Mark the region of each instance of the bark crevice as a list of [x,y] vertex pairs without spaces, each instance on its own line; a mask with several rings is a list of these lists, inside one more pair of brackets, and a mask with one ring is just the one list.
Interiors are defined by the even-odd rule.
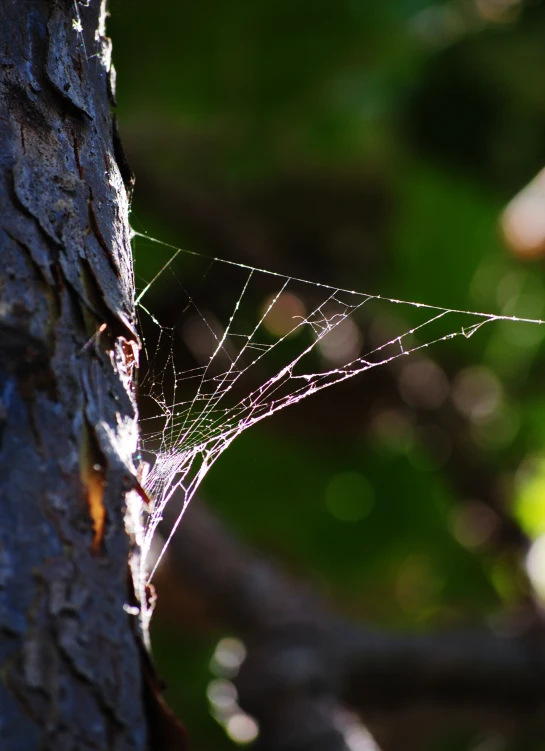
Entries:
[[145,654],[143,624],[134,612],[135,592],[128,563],[136,542],[128,533],[127,505],[138,515],[137,482],[133,458],[137,445],[137,414],[132,376],[138,351],[125,167],[118,167],[119,146],[111,112],[110,42],[104,36],[105,2],[22,3],[0,0],[0,258],[0,509],[0,745],[2,749],[133,751],[168,748],[154,739],[149,698],[150,666]]

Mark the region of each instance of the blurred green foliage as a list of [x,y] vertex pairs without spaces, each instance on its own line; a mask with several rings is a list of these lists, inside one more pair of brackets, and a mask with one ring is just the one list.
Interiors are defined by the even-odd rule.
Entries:
[[[137,177],[132,221],[134,228],[175,245],[291,273],[335,285],[454,308],[543,318],[543,261],[526,261],[509,250],[499,231],[499,218],[508,201],[545,166],[545,8],[541,2],[390,0],[220,2],[110,0],[109,34],[113,37],[122,137]],[[463,495],[442,463],[418,437],[421,424],[396,392],[395,379],[378,373],[336,388],[263,423],[238,438],[207,477],[201,493],[242,539],[325,592],[340,610],[384,628],[427,629],[485,622],[518,598],[518,577],[505,559],[492,551],[487,537],[472,541],[464,513],[480,496]],[[545,412],[543,332],[537,327],[503,323],[488,327],[471,338],[442,343],[431,353],[454,384],[468,368],[482,367],[500,387],[501,398],[489,421],[469,420],[465,442],[469,464],[476,464],[503,488],[523,528],[534,538],[545,530]],[[158,613],[153,634],[155,654],[168,685],[167,699],[187,723],[195,749],[232,749],[231,743],[208,716],[205,695],[211,654],[223,630],[220,624],[172,623],[172,615]],[[352,472],[372,494],[363,512],[332,513],[331,489],[341,485]],[[150,280],[169,251],[135,243],[137,279]],[[157,311],[176,306],[176,292],[167,273],[154,286]],[[225,229],[249,218],[257,229],[255,246],[230,240]],[[389,431],[373,427],[372,416],[389,407],[406,416]],[[467,738],[452,738],[443,748],[467,749]],[[262,236],[273,238],[263,250]]]

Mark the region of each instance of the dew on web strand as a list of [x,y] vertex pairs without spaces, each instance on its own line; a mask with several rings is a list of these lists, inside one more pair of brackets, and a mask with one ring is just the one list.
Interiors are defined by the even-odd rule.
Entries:
[[[167,250],[171,254],[140,290],[136,300],[144,332],[151,324],[156,332],[153,351],[144,333],[144,356],[147,371],[138,388],[155,410],[142,420],[142,449],[156,457],[143,487],[154,502],[142,537],[142,566],[152,569],[145,576],[152,578],[187,507],[210,468],[237,436],[253,425],[312,394],[360,374],[439,343],[461,337],[468,339],[486,324],[502,321],[540,325],[542,320],[454,309],[338,288],[178,248],[135,231],[134,236]],[[146,299],[164,273],[171,275],[179,292],[179,318],[167,326],[162,324]],[[147,566],[155,534],[167,505],[176,491],[182,496],[182,504],[173,527],[151,567]],[[378,307],[387,321],[391,309],[403,307],[414,321],[408,329],[400,319],[390,315],[393,330],[381,335],[362,336],[363,321],[370,318],[370,306]],[[200,289],[210,287],[218,302],[218,314],[209,309],[209,295],[187,292],[186,277]],[[184,259],[191,259],[191,269],[181,272],[178,263]],[[195,362],[187,368],[188,354]]]

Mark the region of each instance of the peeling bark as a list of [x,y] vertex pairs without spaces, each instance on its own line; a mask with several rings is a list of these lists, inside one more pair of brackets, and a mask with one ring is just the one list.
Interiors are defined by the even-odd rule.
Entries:
[[112,749],[116,751],[169,747],[154,736],[153,717],[159,711],[152,675],[142,646],[145,636],[129,568],[129,557],[137,554],[126,508],[138,508],[133,457],[138,443],[132,374],[138,351],[128,209],[129,177],[110,109],[114,99],[110,41],[105,37],[105,0],[30,2],[0,1],[0,748],[6,751]]

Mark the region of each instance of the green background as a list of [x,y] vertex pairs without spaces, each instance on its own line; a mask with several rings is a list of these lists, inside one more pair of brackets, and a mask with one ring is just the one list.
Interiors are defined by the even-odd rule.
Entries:
[[[545,165],[545,8],[541,2],[386,0],[377,4],[360,0],[198,2],[111,0],[108,33],[113,39],[121,136],[137,180],[131,220],[134,228],[173,245],[338,286],[442,306],[538,318],[543,316],[543,260],[524,258],[504,241],[498,221],[507,204]],[[467,451],[465,468],[435,454],[422,429],[441,420],[440,410],[414,410],[399,388],[399,375],[385,367],[317,395],[242,434],[214,466],[199,493],[245,543],[321,591],[341,614],[380,628],[418,631],[492,624],[499,614],[515,612],[526,595],[516,563],[487,536],[472,538],[473,510],[484,503],[477,486],[462,493],[455,477],[474,465],[503,490],[508,508],[532,539],[545,530],[545,412],[543,331],[538,326],[493,323],[472,337],[438,345],[429,354],[455,385],[463,375],[484,376],[502,395],[486,420],[465,419],[447,397],[455,429]],[[233,744],[209,714],[205,689],[212,676],[208,665],[218,639],[229,634],[228,627],[201,613],[183,587],[162,586],[158,576],[159,605],[152,629],[155,657],[168,685],[167,700],[186,723],[195,749],[233,749]],[[163,274],[145,300],[160,321],[176,322],[184,309],[172,274]],[[135,241],[137,286],[150,279],[169,252]],[[423,743],[423,748],[472,749],[475,732],[453,729]],[[187,284],[200,284],[200,266],[175,271]],[[389,410],[397,417],[390,431],[375,417]],[[229,299],[208,300],[201,298],[225,316]]]

